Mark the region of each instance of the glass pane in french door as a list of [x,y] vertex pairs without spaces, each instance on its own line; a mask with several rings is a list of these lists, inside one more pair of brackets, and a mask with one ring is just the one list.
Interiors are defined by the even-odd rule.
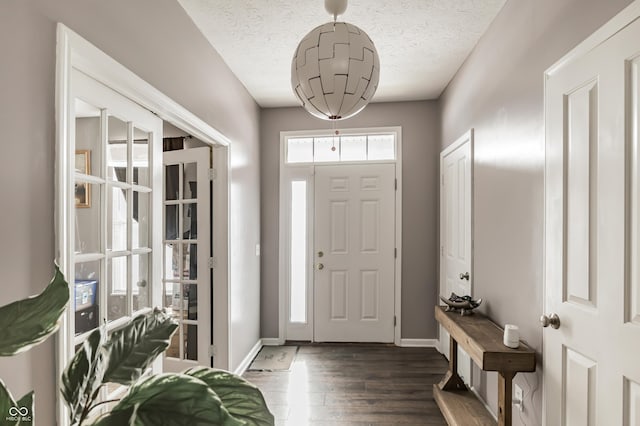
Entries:
[[183,204],[183,239],[188,240],[197,238],[197,204],[195,203]]
[[124,183],[129,182],[127,174],[128,166],[128,124],[115,116],[109,115],[108,120],[107,162],[107,179]]
[[74,251],[76,254],[83,253],[99,253],[101,250],[100,226],[101,214],[100,191],[103,185],[84,182],[76,179],[75,184],[75,238]]
[[101,110],[98,108],[78,98],[74,100],[75,118],[75,145],[76,151],[75,172],[95,176],[100,176],[101,154]]
[[187,324],[183,325],[182,332],[183,330],[184,350],[183,357],[184,359],[196,361],[198,358],[198,346],[197,325],[193,324]]
[[84,333],[98,327],[101,322],[99,318],[99,307],[100,303],[99,296],[99,285],[101,269],[101,260],[77,263],[75,265],[74,296],[73,305],[75,316],[75,336]]
[[183,188],[183,199],[195,199],[197,196],[197,163],[188,163],[184,165]]
[[107,274],[108,278],[107,295],[107,320],[112,321],[124,317],[127,313],[127,294],[128,272],[128,256],[110,258],[107,262]]
[[150,193],[146,192],[133,191],[132,210],[132,247],[135,249],[149,247],[150,240],[149,236],[151,207],[150,202]]
[[134,127],[134,138],[132,146],[133,172],[132,183],[136,185],[150,187],[149,172],[149,133]]
[[133,255],[132,260],[133,308],[134,312],[151,307],[151,285],[149,281],[149,254],[140,254],[138,255]]
[[183,244],[183,268],[182,268],[184,280],[197,280],[197,244],[193,243]]
[[127,232],[128,216],[129,212],[128,207],[128,190],[120,187],[112,186],[108,192],[107,209],[107,250],[116,251],[122,251],[127,250]]

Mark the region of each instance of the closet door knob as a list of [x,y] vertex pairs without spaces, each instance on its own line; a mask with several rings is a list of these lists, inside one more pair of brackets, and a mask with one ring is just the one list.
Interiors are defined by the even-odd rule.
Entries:
[[560,326],[560,320],[557,314],[554,313],[549,316],[543,314],[540,318],[540,322],[542,326],[546,328],[546,327],[550,326],[555,329],[558,329]]

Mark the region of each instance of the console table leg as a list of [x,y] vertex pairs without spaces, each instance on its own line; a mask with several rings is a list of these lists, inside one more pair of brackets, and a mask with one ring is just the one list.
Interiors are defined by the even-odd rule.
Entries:
[[515,374],[511,372],[499,372],[498,379],[498,426],[510,426],[512,423],[512,380]]
[[463,381],[460,377],[457,372],[457,368],[458,362],[457,358],[458,350],[457,352],[458,345],[454,338],[450,336],[450,345],[449,364],[449,368],[446,374],[438,385],[441,390],[453,391],[454,390],[467,390],[466,386]]

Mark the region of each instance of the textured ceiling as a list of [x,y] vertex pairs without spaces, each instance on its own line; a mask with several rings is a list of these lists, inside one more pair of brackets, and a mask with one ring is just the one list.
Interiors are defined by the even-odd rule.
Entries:
[[[351,0],[344,15],[337,20],[352,23],[367,32],[375,44],[379,54],[381,67],[379,87],[372,102],[436,99],[439,96],[503,5],[505,0]],[[331,21],[332,17],[324,10],[324,0],[178,0],[199,28],[260,105],[264,107],[289,106],[298,105],[291,88],[290,79],[291,60],[299,41],[316,26]]]

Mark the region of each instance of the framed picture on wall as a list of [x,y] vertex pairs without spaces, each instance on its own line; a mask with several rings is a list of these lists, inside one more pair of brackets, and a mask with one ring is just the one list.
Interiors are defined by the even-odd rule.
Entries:
[[[75,183],[75,208],[89,208],[91,205],[90,183]],[[89,150],[76,150],[75,155],[75,172],[88,175],[91,173],[90,152]]]

